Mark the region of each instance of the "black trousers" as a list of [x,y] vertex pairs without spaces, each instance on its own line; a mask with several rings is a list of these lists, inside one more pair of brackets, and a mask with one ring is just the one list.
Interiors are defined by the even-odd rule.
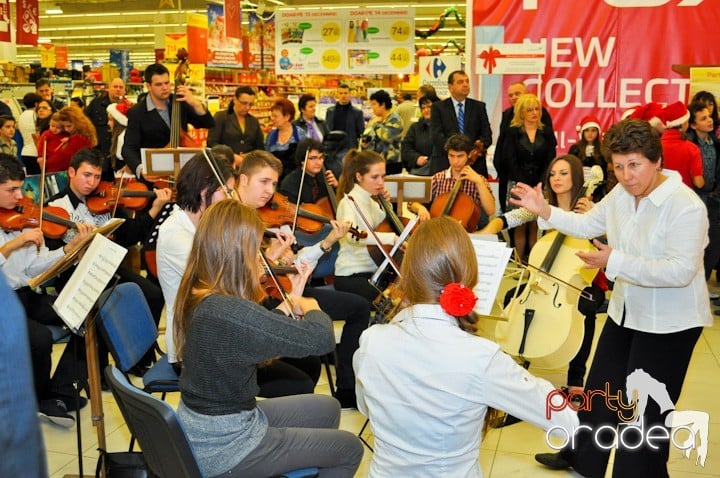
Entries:
[[363,331],[368,327],[370,318],[370,302],[355,294],[330,289],[314,288],[305,288],[305,295],[316,299],[320,308],[330,316],[332,320],[345,320],[340,342],[337,347],[337,359],[336,363],[337,389],[350,389],[354,391],[355,379],[352,363],[353,355],[359,346],[359,338]]
[[[636,370],[641,369],[663,384],[672,403],[677,403],[691,356],[702,329],[698,327],[679,332],[664,334],[642,332],[619,326],[609,316],[598,342],[594,360],[587,379],[586,391],[603,390],[608,386],[612,395],[622,389],[623,403],[628,404],[625,393],[627,376]],[[575,436],[575,446],[563,449],[562,454],[581,475],[592,478],[601,478],[605,476],[610,450],[597,446],[596,440],[604,444],[612,443],[613,435],[610,431],[618,427],[617,434],[623,430],[617,411],[611,410],[606,404],[604,395],[597,394],[592,397],[589,410],[581,410],[578,415],[581,425],[589,426],[590,430],[580,430]],[[655,450],[643,445],[632,451],[620,446],[615,452],[612,477],[617,478],[659,478],[668,477],[667,464],[669,449],[669,441],[656,440],[653,444],[659,447]],[[656,425],[664,427],[665,418],[670,410],[662,412],[655,400],[649,400],[642,418],[644,431]],[[602,426],[610,427],[606,432],[595,433]],[[634,437],[631,441],[635,444],[636,433],[628,434]]]
[[372,273],[359,273],[348,276],[335,276],[334,284],[335,290],[356,294],[366,299],[370,304],[376,299],[380,292],[367,281],[372,277]]
[[257,381],[260,388],[258,396],[265,398],[274,398],[291,395],[312,394],[319,377],[321,368],[321,363],[318,357],[313,356],[298,359],[290,358],[283,358],[275,360],[269,365],[257,368]]

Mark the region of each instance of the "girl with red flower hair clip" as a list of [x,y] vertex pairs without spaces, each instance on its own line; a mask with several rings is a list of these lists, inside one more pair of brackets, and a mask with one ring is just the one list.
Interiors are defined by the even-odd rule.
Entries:
[[401,267],[401,277],[398,287],[406,305],[389,324],[375,325],[363,332],[354,360],[358,409],[370,419],[375,438],[375,448],[368,476],[449,476],[482,477],[478,456],[482,436],[499,409],[547,430],[554,426],[571,429],[578,424],[576,413],[568,407],[546,418],[546,399],[555,388],[549,382],[534,377],[501,350],[497,344],[476,335],[478,317],[473,311],[477,299],[473,291],[478,279],[478,267],[474,249],[467,233],[457,221],[448,217],[438,217],[421,223],[410,238]]

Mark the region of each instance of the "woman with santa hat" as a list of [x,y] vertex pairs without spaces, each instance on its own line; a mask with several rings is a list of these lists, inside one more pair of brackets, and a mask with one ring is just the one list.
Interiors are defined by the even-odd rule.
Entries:
[[[582,161],[586,179],[588,176],[591,168],[595,165],[601,166],[604,174],[603,180],[606,181],[609,176],[608,164],[601,152],[601,141],[602,129],[599,121],[595,116],[589,115],[584,117],[580,123],[576,128],[579,134],[579,141],[570,147],[569,154],[576,156]],[[596,203],[604,196],[607,191],[605,182],[602,186],[596,188],[593,194],[593,199]]]
[[108,160],[109,160],[109,167],[106,167],[107,171],[103,171],[104,176],[109,173],[114,176],[114,172],[122,169],[125,165],[122,155],[122,149],[128,121],[127,116],[127,112],[133,104],[128,99],[124,99],[117,103],[111,103],[107,108],[108,120],[108,124],[111,134],[111,143]]

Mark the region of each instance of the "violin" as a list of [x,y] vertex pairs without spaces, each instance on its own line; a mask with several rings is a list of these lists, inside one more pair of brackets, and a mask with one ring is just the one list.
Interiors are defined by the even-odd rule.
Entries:
[[[455,183],[451,191],[444,193],[435,198],[432,203],[429,211],[431,217],[448,216],[457,219],[468,232],[474,232],[477,228],[478,223],[481,217],[481,211],[479,207],[472,197],[467,194],[460,191],[464,180],[458,179]],[[474,149],[469,153],[466,165],[471,166],[475,163],[476,159],[482,155],[483,149],[483,142],[480,140],[476,140]]]
[[[407,218],[401,218],[395,213],[391,204],[381,195],[377,195],[376,198],[386,214],[386,218],[375,228],[375,232],[392,232],[399,236],[403,232],[408,221]],[[385,256],[377,245],[368,245],[367,248],[370,255],[374,262],[379,266],[383,263]],[[398,251],[394,257],[398,263],[402,263],[402,252]],[[392,247],[391,245],[382,245],[384,250],[389,253]]]
[[92,214],[102,214],[111,211],[116,205],[128,209],[136,211],[141,210],[146,208],[151,198],[156,196],[155,191],[149,191],[147,187],[144,183],[137,181],[128,182],[120,189],[112,182],[105,181],[100,182],[94,193],[86,199],[86,205]]
[[283,293],[286,294],[292,290],[292,284],[287,275],[292,274],[297,274],[298,272],[295,266],[282,266],[270,265],[270,272],[266,269],[265,273],[260,277],[260,283],[269,297],[282,301],[284,300]]
[[331,217],[336,217],[337,210],[338,206],[337,198],[335,189],[329,182],[326,175],[327,170],[323,164],[321,171],[322,178],[324,186],[327,192],[327,198],[324,197],[317,201],[316,205],[317,204],[325,211],[330,213]]
[[[287,198],[288,197],[276,192],[268,203],[264,206],[258,209],[259,214],[268,227],[278,227],[289,224],[293,224],[297,215],[297,228],[303,231],[311,234],[319,232],[324,224],[329,224],[332,219],[321,214],[317,205],[313,204],[303,204],[299,207]],[[354,227],[350,227],[349,233],[356,239],[363,239],[367,237],[367,232],[361,231]]]
[[[193,139],[186,131],[182,129],[182,122],[181,105],[177,98],[177,93],[173,98],[170,129],[171,132],[169,144],[165,147],[174,149],[179,147],[196,148],[202,148],[202,144]],[[187,74],[189,68],[187,60],[189,53],[185,48],[180,48],[177,53],[178,64],[175,71],[174,85],[176,92],[178,86],[184,85]]]
[[[505,309],[508,322],[499,322],[496,327],[496,342],[508,353],[542,368],[557,368],[567,365],[577,353],[582,343],[584,332],[583,317],[577,309],[578,298],[583,288],[590,284],[597,273],[597,269],[586,269],[582,260],[577,257],[577,251],[593,251],[594,247],[588,240],[569,237],[556,231],[543,235],[532,248],[528,262],[531,273],[524,290],[515,297]],[[587,196],[602,182],[602,170],[598,167],[599,173],[591,171],[592,177],[587,180],[572,205],[571,211],[579,198]]]
[[[20,231],[27,228],[37,228],[40,224],[40,206],[36,205],[30,198],[23,197],[14,209],[10,209],[0,208],[0,227],[6,231]],[[76,224],[70,220],[70,216],[68,212],[61,207],[51,206],[45,206],[42,212],[42,229],[43,235],[51,239],[59,239],[63,237],[69,228],[77,228]]]

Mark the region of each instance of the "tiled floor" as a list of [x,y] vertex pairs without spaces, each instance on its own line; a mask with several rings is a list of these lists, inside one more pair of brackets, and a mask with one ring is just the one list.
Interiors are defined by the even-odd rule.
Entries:
[[[710,413],[709,452],[704,468],[684,458],[678,450],[671,448],[669,466],[671,478],[720,477],[720,400],[716,392],[720,387],[720,317],[716,318],[715,327],[705,329],[695,349],[682,394],[677,406],[677,410],[698,410]],[[550,472],[534,462],[533,455],[538,452],[548,451],[543,431],[525,423],[519,423],[505,428],[492,430],[482,441],[479,458],[484,475],[491,478],[553,477],[574,476],[573,472]],[[60,478],[66,475],[78,475],[78,470],[76,430],[61,429],[44,423],[42,427],[47,452],[50,476]],[[125,451],[129,442],[129,433],[110,393],[103,392],[104,419],[108,451]],[[91,423],[90,410],[88,406],[81,412],[82,451],[85,476],[93,476],[97,458],[97,434]],[[341,428],[357,433],[364,422],[364,418],[358,411],[345,411],[342,416]],[[552,371],[531,369],[536,374],[544,377],[557,385],[564,384],[565,370]],[[361,477],[366,476],[371,454],[366,448],[364,459],[356,476]],[[316,393],[328,393],[328,386],[323,374]],[[494,324],[488,322],[481,332],[484,336],[492,332]],[[177,394],[171,394],[167,400],[175,406],[178,400]],[[597,334],[601,330],[605,317],[598,318]],[[372,443],[372,434],[368,433],[364,436]]]

